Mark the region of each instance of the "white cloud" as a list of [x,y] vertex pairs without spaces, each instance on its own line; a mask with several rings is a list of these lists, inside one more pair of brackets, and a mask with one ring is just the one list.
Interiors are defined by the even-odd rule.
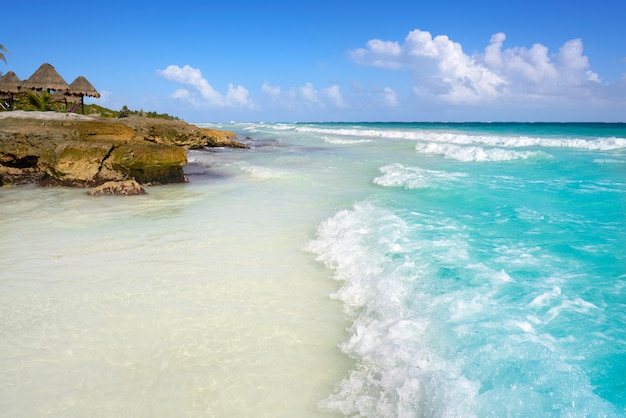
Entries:
[[340,91],[340,86],[335,84],[325,89],[323,89],[323,93],[336,107],[340,108],[347,107],[344,101],[343,96]]
[[591,71],[587,70],[589,66],[589,62],[587,57],[583,55],[583,45],[582,40],[578,39],[567,41],[560,49],[557,57],[560,73],[566,78],[567,82],[577,85],[589,80],[596,81],[600,81],[599,76]]
[[321,103],[318,91],[314,88],[312,83],[308,82],[303,86],[299,87],[298,90],[302,98],[309,102],[319,104]]
[[280,96],[281,92],[281,88],[276,86],[272,86],[266,81],[265,81],[262,86],[262,91],[270,96],[274,98]]
[[234,107],[240,107],[255,108],[254,102],[249,99],[249,92],[245,87],[241,86],[234,87],[233,84],[229,84],[227,93],[224,95],[214,89],[206,79],[202,75],[200,70],[193,68],[188,65],[181,67],[175,65],[171,65],[163,70],[157,70],[157,75],[166,79],[183,85],[191,88],[191,91],[187,89],[178,89],[171,97],[177,99],[186,101],[197,107],[203,106]]
[[414,92],[421,96],[435,97],[445,102],[470,104],[508,98],[548,96],[565,98],[574,95],[578,96],[590,94],[590,89],[600,86],[600,77],[589,69],[589,60],[583,53],[583,44],[579,38],[566,42],[554,56],[549,55],[548,48],[538,43],[528,49],[521,46],[502,50],[506,37],[504,33],[494,34],[482,54],[468,55],[464,52],[460,43],[454,42],[444,35],[433,37],[429,32],[416,29],[410,32],[402,43],[375,39],[368,42],[365,48],[357,49],[351,53],[352,59],[359,64],[391,69],[406,69],[413,74],[415,81]]
[[399,56],[401,53],[401,49],[400,45],[396,42],[387,41],[383,41],[376,39],[368,42],[368,48],[372,51],[380,53],[383,53],[394,56]]
[[284,90],[279,86],[270,85],[266,80],[261,87],[261,90],[267,95],[276,103],[286,108],[294,109],[299,107],[336,108],[344,108],[348,107],[341,92],[340,86],[336,84],[330,86],[319,91],[311,82],[306,82],[304,85],[286,90]]
[[383,90],[384,99],[384,103],[388,106],[393,107],[397,107],[399,104],[396,93],[393,89],[389,87],[385,87]]
[[190,95],[189,91],[185,89],[177,89],[171,96],[172,98],[179,99],[184,99],[189,97]]
[[232,83],[229,83],[228,87],[228,91],[225,97],[225,102],[226,106],[238,106],[245,107],[250,105],[250,102],[248,98],[249,92],[245,87],[241,86],[234,87]]

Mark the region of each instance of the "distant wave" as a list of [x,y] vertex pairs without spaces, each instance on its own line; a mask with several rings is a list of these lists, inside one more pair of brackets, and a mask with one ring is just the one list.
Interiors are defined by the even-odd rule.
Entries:
[[602,159],[594,159],[593,162],[597,164],[626,164],[626,160],[614,159],[609,158],[606,158]]
[[294,125],[290,124],[286,124],[282,123],[283,124],[276,124],[272,125],[273,129],[280,130],[290,130],[294,129]]
[[550,156],[544,152],[526,151],[514,151],[501,148],[486,148],[474,146],[460,146],[452,144],[428,143],[418,143],[415,148],[417,152],[423,153],[443,155],[446,159],[454,159],[459,161],[468,162],[508,161],[513,160],[539,158],[545,158]]
[[475,145],[475,144],[513,148],[530,147],[542,147],[573,148],[591,150],[609,150],[626,149],[626,138],[620,138],[612,137],[592,139],[572,138],[557,138],[514,136],[480,135],[472,135],[455,132],[439,132],[424,130],[406,130],[351,129],[347,128],[338,129],[307,126],[305,127],[296,127],[295,130],[299,132],[329,134],[344,136],[366,138],[401,139],[464,145]]
[[481,144],[491,146],[498,146],[510,148],[535,147],[572,148],[591,150],[610,150],[626,148],[626,139],[613,137],[593,139],[563,138],[530,137],[522,136],[518,137],[498,136],[472,135],[450,133],[432,133],[428,139],[430,142],[438,142],[451,143],[459,145]]
[[368,139],[349,139],[333,138],[326,136],[322,137],[326,143],[337,145],[354,145],[356,144],[372,142],[372,140]]

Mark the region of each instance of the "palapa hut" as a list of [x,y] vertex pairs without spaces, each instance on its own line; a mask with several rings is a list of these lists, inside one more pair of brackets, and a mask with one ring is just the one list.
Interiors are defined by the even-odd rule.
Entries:
[[13,71],[10,71],[0,78],[0,95],[8,95],[9,101],[8,100],[9,109],[13,109],[14,95],[15,94],[19,93],[22,86],[22,83]]
[[65,81],[58,73],[53,66],[47,63],[44,63],[27,79],[23,81],[22,88],[39,91],[43,90],[49,93],[52,89],[57,92],[63,92],[68,90],[69,86]]
[[81,106],[82,114],[84,114],[84,96],[99,98],[101,93],[98,93],[92,84],[83,76],[78,76],[69,86],[69,88],[65,95],[80,97],[80,102]]

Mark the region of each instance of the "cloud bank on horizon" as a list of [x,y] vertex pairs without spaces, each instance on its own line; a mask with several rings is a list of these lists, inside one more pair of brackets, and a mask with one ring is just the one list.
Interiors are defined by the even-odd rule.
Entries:
[[299,86],[279,86],[266,81],[260,86],[253,86],[262,97],[252,100],[250,90],[246,87],[229,83],[226,92],[220,94],[203,75],[200,69],[185,65],[181,67],[173,64],[156,72],[158,76],[181,85],[170,97],[196,109],[225,108],[256,110],[269,105],[286,109],[308,108],[347,109],[362,107],[364,94],[369,105],[391,109],[415,103],[456,106],[505,106],[566,105],[592,103],[605,106],[618,101],[622,106],[626,101],[619,91],[626,92],[626,76],[613,85],[603,82],[600,75],[591,70],[588,57],[583,54],[583,43],[581,39],[573,39],[566,42],[554,54],[538,42],[530,47],[503,47],[507,36],[501,32],[493,35],[482,52],[467,55],[462,46],[445,35],[432,36],[430,32],[416,29],[409,32],[402,42],[377,39],[370,39],[364,47],[348,51],[348,59],[357,66],[383,69],[391,72],[407,72],[412,80],[411,97],[401,99],[397,91],[390,86],[367,90],[356,80],[345,86],[335,83],[323,88],[317,88],[309,81],[305,81]]

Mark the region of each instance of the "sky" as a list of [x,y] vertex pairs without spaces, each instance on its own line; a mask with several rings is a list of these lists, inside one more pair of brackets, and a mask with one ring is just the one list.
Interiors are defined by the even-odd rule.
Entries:
[[37,0],[26,3],[12,1],[0,7],[5,29],[0,34],[0,44],[7,48],[6,63],[0,61],[0,72],[14,71],[21,80],[30,77],[42,63],[50,63],[69,84],[78,76],[85,76],[103,96],[85,101],[117,110],[127,108],[171,114],[189,122],[426,121],[578,121],[626,122],[626,0],[424,1],[319,0],[315,2],[275,1],[168,2],[155,0],[148,3],[121,1],[65,3]]

